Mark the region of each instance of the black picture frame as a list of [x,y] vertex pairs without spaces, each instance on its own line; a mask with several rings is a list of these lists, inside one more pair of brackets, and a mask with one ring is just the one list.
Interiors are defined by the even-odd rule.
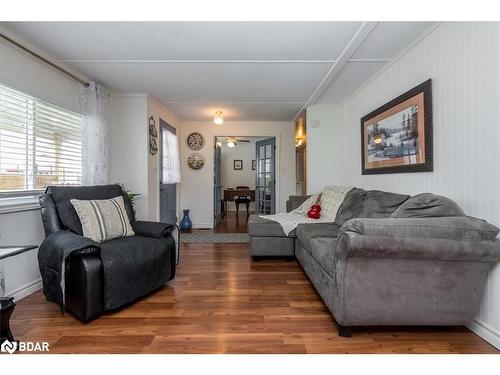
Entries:
[[156,124],[155,120],[153,116],[152,116],[148,119],[148,123],[149,145],[149,152],[151,155],[155,155],[158,151],[158,133],[156,129]]
[[[361,118],[361,159],[362,175],[394,173],[402,173],[429,172],[433,171],[433,128],[432,105],[432,80],[429,79],[378,108]],[[369,127],[374,126],[378,129],[378,122],[397,114],[400,114],[403,110],[391,114],[391,112],[396,111],[398,107],[408,109],[403,106],[414,101],[423,106],[423,110],[414,104],[416,110],[415,115],[415,127],[417,130],[413,139],[414,144],[412,146],[404,145],[402,140],[400,146],[392,147],[383,146],[383,154],[380,161],[369,161],[368,156],[368,147],[378,147],[373,145],[373,139],[369,139]],[[412,163],[411,158],[417,159]],[[374,121],[377,118],[381,118],[381,120]],[[419,123],[423,120],[423,125]],[[372,154],[375,152],[372,148]]]
[[252,170],[256,170],[256,160],[252,160]]
[[243,160],[233,160],[233,169],[236,170],[242,170],[243,168]]

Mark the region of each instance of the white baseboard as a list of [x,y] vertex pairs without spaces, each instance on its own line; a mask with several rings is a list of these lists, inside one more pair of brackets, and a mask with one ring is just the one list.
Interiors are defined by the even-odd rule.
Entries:
[[467,325],[470,330],[495,347],[500,350],[500,332],[495,329],[494,328],[478,319],[476,319]]
[[9,293],[9,296],[14,298],[15,301],[18,301],[39,290],[43,287],[42,283],[42,279],[40,278],[29,283]]

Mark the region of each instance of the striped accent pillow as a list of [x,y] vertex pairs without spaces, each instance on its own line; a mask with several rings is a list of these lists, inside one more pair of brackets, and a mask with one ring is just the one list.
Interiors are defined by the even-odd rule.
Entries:
[[83,232],[83,236],[91,239],[99,243],[113,239],[131,236],[135,234],[132,228],[124,205],[124,201],[122,196],[118,196],[114,198],[103,200],[83,200],[71,199],[70,201],[76,211],[81,223]]

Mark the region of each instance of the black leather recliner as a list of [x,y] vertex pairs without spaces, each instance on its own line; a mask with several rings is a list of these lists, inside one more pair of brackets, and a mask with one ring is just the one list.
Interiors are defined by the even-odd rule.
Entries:
[[[136,236],[123,238],[112,246],[125,246],[129,247],[133,244],[145,246],[152,241],[160,241],[171,235],[170,231],[162,232],[167,226],[163,224],[136,220],[131,202],[119,185],[103,185],[99,186],[65,187],[59,186],[49,186],[44,194],[40,196],[41,214],[46,237],[62,235],[68,231],[81,235],[81,225],[74,209],[70,203],[70,199],[109,199],[121,195],[124,199],[126,209]],[[96,247],[80,251],[74,251],[66,258],[64,266],[64,308],[82,321],[87,322],[101,315],[106,309],[104,298],[104,268],[100,249]],[[168,274],[160,276],[166,281],[173,279],[175,274],[177,256],[175,247],[172,240],[167,245],[170,259],[164,261],[170,263]],[[145,290],[144,295],[153,290]],[[106,243],[102,243],[103,252]],[[133,296],[137,298],[141,296]]]

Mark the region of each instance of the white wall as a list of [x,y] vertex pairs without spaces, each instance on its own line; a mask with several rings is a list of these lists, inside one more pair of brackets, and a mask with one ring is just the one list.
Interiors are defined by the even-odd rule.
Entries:
[[[148,197],[149,219],[155,221],[160,219],[159,202],[160,161],[160,152],[158,152],[154,155],[148,154]],[[174,128],[177,128],[180,121],[164,106],[148,95],[147,106],[147,116],[148,120],[151,116],[154,118],[158,134],[159,136],[159,119],[162,119]],[[177,206],[179,205],[180,197],[180,190],[178,187],[177,192]]]
[[123,183],[127,190],[142,194],[136,200],[135,208],[137,219],[147,220],[150,218],[149,214],[148,195],[149,191],[148,184],[148,149],[147,116],[147,96],[142,94],[136,95],[123,95],[113,94],[109,99],[110,137],[110,183]]
[[[238,186],[247,186],[251,189],[255,189],[256,170],[252,170],[252,160],[255,160],[256,156],[256,148],[255,141],[251,141],[247,143],[240,142],[235,147],[229,148],[224,141],[221,152],[222,157],[221,164],[221,176],[223,188],[235,188]],[[243,170],[234,170],[233,160],[243,160]],[[235,203],[229,202],[228,205],[228,211],[235,211],[236,207]],[[251,211],[255,211],[255,203],[251,202],[249,209]],[[240,208],[247,209],[240,205]]]
[[[47,102],[75,112],[80,112],[79,99],[79,83],[73,79],[17,48],[0,38],[0,83],[21,91]],[[43,228],[39,209],[16,212],[6,212],[0,208],[0,246],[7,245],[39,245],[44,239]],[[38,266],[37,249],[5,260],[6,288],[7,295],[14,296],[17,300],[41,288],[41,281]],[[0,25],[0,31],[5,31]]]
[[155,221],[159,219],[159,151],[154,155],[149,154],[149,117],[153,117],[159,135],[159,117],[175,128],[179,121],[168,109],[146,94],[129,94],[113,93],[109,99],[110,121],[110,176],[111,182],[123,183],[128,190],[142,194],[136,200],[136,215],[138,219]]
[[[326,151],[325,159],[318,158],[310,163],[313,175],[330,167],[330,158],[341,157],[340,161],[335,170],[330,171],[329,181],[342,184],[412,194],[423,192],[431,192],[447,196],[456,201],[468,215],[483,218],[500,227],[500,175],[499,171],[500,109],[500,23],[443,23],[418,44],[374,79],[343,105],[342,120],[333,117],[335,146]],[[374,175],[361,176],[360,141],[360,118],[395,97],[429,78],[433,79],[434,172]],[[500,348],[500,264],[490,272],[484,298],[478,318],[471,328]],[[325,134],[332,134],[332,129],[325,128]],[[309,131],[311,125],[308,121],[309,142],[311,137]],[[321,131],[316,137],[324,136]]]
[[342,116],[342,109],[341,105],[320,104],[309,106],[306,112],[307,136],[307,194],[318,194],[325,186],[332,185],[340,185],[340,180],[339,169],[342,156],[338,145],[339,137],[338,130]]
[[[214,136],[275,136],[277,143],[277,211],[286,211],[286,199],[295,192],[295,160],[294,137],[294,125],[290,122],[235,122],[227,121],[221,126],[217,126],[211,121],[193,121],[191,122],[183,122],[179,125],[181,165],[181,204],[179,209],[187,208],[191,209],[190,215],[194,227],[209,228],[213,227],[213,184]],[[187,157],[193,152],[186,146],[186,137],[193,131],[201,132],[205,139],[205,146],[199,152],[205,157],[205,165],[201,170],[193,171],[187,165]]]
[[[39,209],[19,212],[6,213],[0,214],[0,246],[9,245],[40,245],[44,238],[44,232]],[[38,249],[35,249],[28,252],[12,257],[6,259],[4,265],[6,285],[6,295],[19,299],[41,288],[41,277],[39,271],[37,256]]]
[[[80,112],[79,95],[80,83],[54,68],[14,46],[2,38],[0,38],[0,83],[8,86],[47,102],[78,113]],[[0,24],[0,31],[11,35],[12,33],[5,30]],[[41,51],[36,51],[48,59],[52,59]],[[28,45],[26,41],[22,41],[23,45]],[[36,48],[30,46],[31,49],[36,50]],[[66,69],[71,70],[69,67],[63,67]],[[14,38],[21,41],[19,37]]]

